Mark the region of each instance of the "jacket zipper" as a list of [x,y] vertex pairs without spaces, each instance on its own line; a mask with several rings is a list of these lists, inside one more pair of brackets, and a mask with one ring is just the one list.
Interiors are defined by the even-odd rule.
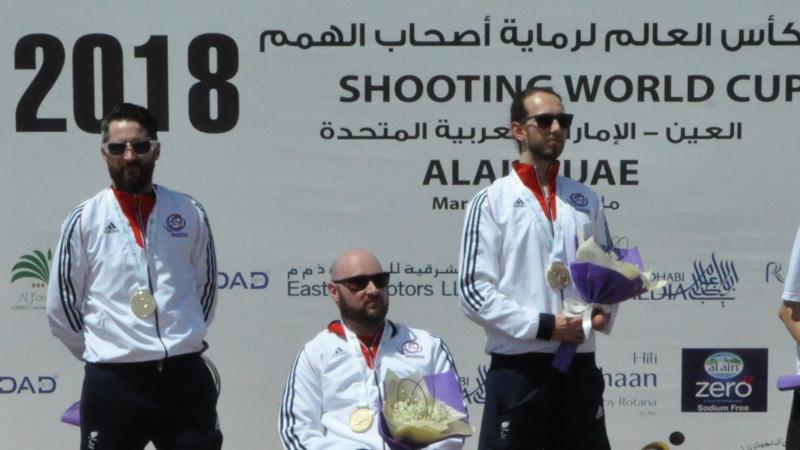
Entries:
[[[553,220],[553,216],[552,212],[550,199],[552,194],[548,185],[547,194],[543,197],[545,197],[545,202],[548,214],[547,213],[548,222],[551,232],[551,236],[554,240],[555,237]],[[540,180],[539,175],[537,169],[536,179],[542,193],[544,194],[545,190]],[[564,294],[563,289],[559,289],[562,304],[564,299]],[[555,245],[555,243],[552,244]]]
[[[147,263],[147,247],[146,230],[143,226],[140,207],[140,198],[141,194],[135,194],[136,218],[142,240],[144,255],[146,261],[146,265],[148,281],[148,287],[151,294],[155,299],[153,289],[151,276],[149,268],[149,263]],[[164,360],[169,357],[168,349],[163,341],[160,331],[157,303],[154,312],[156,332],[159,341],[164,349]],[[163,369],[163,360],[159,360],[157,363],[157,369],[160,373]]]

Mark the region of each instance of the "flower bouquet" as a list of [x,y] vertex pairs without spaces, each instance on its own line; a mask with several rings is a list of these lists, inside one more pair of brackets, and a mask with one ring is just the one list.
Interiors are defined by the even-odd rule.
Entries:
[[[576,262],[570,263],[570,272],[576,288],[581,296],[581,301],[565,300],[564,313],[572,317],[581,316],[585,337],[593,332],[591,320],[594,305],[612,305],[634,297],[647,291],[661,288],[665,285],[665,281],[652,282],[650,272],[644,272],[642,261],[637,248],[623,249],[613,247],[606,252],[592,237],[580,244],[576,252]],[[577,349],[577,344],[562,341],[553,360],[553,366],[563,373],[567,371]]]
[[472,434],[472,429],[466,420],[467,416],[461,393],[461,389],[455,372],[451,370],[443,373],[424,376],[415,373],[403,379],[388,369],[384,383],[384,398],[379,422],[379,432],[390,448],[394,450],[414,450],[423,448],[433,443],[452,437],[464,437]]

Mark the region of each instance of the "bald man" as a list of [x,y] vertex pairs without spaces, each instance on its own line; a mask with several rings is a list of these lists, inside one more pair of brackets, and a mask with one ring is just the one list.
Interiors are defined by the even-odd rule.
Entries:
[[[425,375],[450,371],[456,377],[454,363],[444,342],[438,337],[426,331],[409,327],[386,319],[389,303],[387,290],[390,278],[374,255],[364,250],[350,250],[337,257],[331,267],[331,280],[327,286],[329,294],[338,307],[340,319],[333,321],[305,345],[295,360],[285,388],[279,421],[280,436],[286,450],[309,449],[381,449],[386,447],[378,431],[378,415],[380,411],[383,381],[388,369],[405,378],[415,372]],[[439,450],[462,449],[463,439],[452,438],[426,447]]]

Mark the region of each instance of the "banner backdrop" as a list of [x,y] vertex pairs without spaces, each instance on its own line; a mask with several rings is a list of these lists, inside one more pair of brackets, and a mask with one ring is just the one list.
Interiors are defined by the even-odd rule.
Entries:
[[[473,425],[479,430],[487,362],[482,329],[461,315],[457,298],[458,247],[466,202],[480,189],[507,172],[518,153],[507,129],[512,92],[531,85],[554,87],[576,118],[563,158],[562,173],[589,185],[601,195],[616,245],[640,247],[646,266],[669,285],[623,304],[612,336],[598,338],[598,358],[606,380],[606,415],[613,449],[745,449],[782,448],[791,395],[774,388],[777,377],[794,371],[795,345],[776,316],[792,242],[800,219],[791,182],[800,163],[797,149],[800,94],[800,14],[794,1],[708,2],[527,2],[207,1],[158,2],[8,2],[1,6],[4,80],[0,96],[2,244],[0,266],[6,275],[0,286],[0,429],[4,448],[77,449],[78,429],[58,422],[61,414],[80,394],[83,368],[49,332],[45,316],[46,274],[22,273],[17,265],[26,256],[47,262],[58,238],[58,228],[72,208],[110,183],[99,150],[99,117],[121,100],[148,105],[160,119],[162,152],[156,168],[155,182],[193,194],[208,210],[217,245],[219,302],[208,353],[223,377],[219,411],[227,449],[280,449],[276,418],[293,355],[338,313],[324,289],[329,263],[341,251],[355,246],[373,250],[392,274],[390,318],[442,335],[455,356]],[[476,449],[478,438],[470,438],[465,448]]]

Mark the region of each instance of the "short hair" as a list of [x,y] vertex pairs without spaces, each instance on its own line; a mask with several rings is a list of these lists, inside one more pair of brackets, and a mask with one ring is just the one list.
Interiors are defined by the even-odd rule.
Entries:
[[157,134],[158,125],[154,116],[145,108],[136,104],[126,103],[122,103],[114,106],[110,112],[104,116],[101,122],[102,142],[108,142],[108,132],[109,126],[112,121],[126,120],[136,122],[146,130],[150,139],[158,139]]
[[523,118],[528,114],[524,107],[524,100],[528,97],[537,93],[548,93],[555,96],[563,103],[562,97],[551,88],[547,87],[529,87],[517,94],[511,104],[510,113],[511,122],[516,122]]

